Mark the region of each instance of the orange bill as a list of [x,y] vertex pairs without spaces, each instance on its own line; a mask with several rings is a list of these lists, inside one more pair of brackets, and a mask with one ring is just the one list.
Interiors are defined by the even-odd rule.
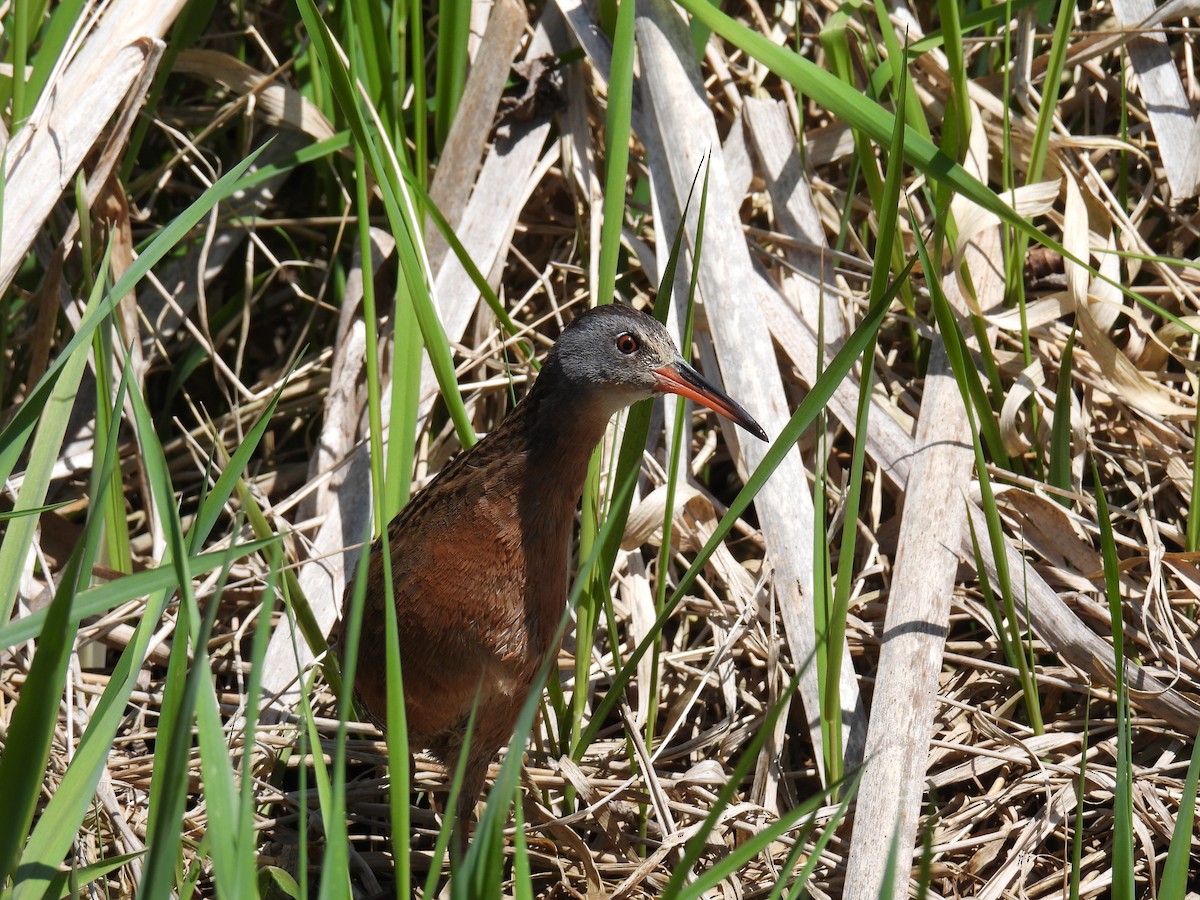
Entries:
[[654,371],[657,378],[656,391],[676,394],[695,401],[742,427],[762,441],[768,440],[766,432],[742,406],[709,382],[681,358]]

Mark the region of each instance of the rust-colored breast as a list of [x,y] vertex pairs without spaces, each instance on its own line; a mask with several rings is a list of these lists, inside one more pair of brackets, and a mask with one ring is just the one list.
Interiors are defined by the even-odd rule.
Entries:
[[[499,431],[461,455],[412,501],[389,527],[389,542],[410,738],[415,746],[434,747],[445,734],[462,728],[477,691],[482,689],[481,702],[513,707],[503,718],[513,718],[550,646],[565,606],[569,539],[582,476],[564,479],[549,471],[531,471],[528,452]],[[370,713],[382,723],[386,711],[384,588],[381,541],[372,548],[355,690]]]

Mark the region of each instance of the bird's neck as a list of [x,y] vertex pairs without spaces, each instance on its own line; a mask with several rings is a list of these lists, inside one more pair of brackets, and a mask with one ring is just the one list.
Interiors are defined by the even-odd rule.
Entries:
[[572,512],[581,492],[591,454],[604,435],[611,413],[598,396],[568,390],[559,384],[548,383],[544,372],[523,405],[527,407],[524,431],[531,475],[544,483],[556,485],[569,501]]

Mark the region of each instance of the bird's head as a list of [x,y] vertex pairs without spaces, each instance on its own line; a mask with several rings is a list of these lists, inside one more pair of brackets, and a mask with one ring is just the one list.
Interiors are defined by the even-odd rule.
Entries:
[[763,441],[767,439],[765,432],[743,407],[704,378],[684,360],[666,328],[653,317],[627,306],[612,304],[592,309],[578,316],[562,333],[545,364],[567,383],[576,397],[605,406],[607,415],[656,393],[674,393],[696,401],[742,427]]

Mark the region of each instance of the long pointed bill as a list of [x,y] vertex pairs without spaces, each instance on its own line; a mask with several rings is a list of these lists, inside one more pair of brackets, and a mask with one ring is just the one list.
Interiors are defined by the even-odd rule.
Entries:
[[766,432],[742,406],[709,382],[682,359],[678,358],[673,362],[654,371],[657,378],[656,391],[676,394],[694,400],[745,429],[761,440],[768,441]]

